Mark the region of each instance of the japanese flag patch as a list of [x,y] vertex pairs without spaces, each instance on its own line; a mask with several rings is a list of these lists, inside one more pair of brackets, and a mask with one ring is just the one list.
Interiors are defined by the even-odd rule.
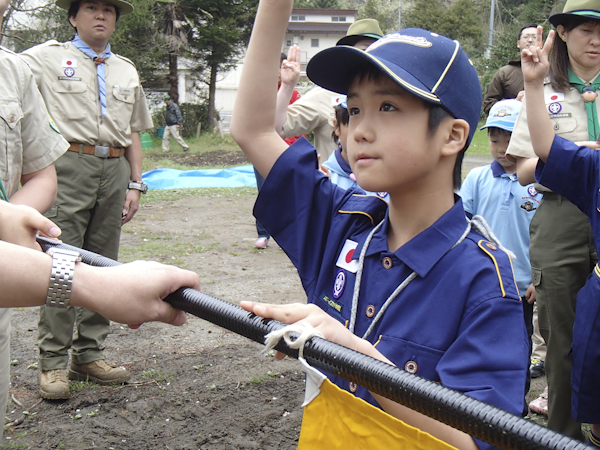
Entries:
[[73,58],[62,58],[61,61],[61,67],[64,68],[73,68],[71,69],[77,68],[77,60]]
[[356,273],[358,269],[358,260],[353,258],[354,253],[358,243],[347,239],[337,259],[336,266],[344,269],[352,273]]

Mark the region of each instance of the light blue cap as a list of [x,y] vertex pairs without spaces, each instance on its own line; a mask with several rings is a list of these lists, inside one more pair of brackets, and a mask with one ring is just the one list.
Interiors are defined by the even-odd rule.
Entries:
[[512,133],[514,129],[516,121],[522,106],[522,102],[512,99],[508,99],[497,102],[493,105],[490,111],[486,124],[479,129],[481,130],[492,127],[503,129]]

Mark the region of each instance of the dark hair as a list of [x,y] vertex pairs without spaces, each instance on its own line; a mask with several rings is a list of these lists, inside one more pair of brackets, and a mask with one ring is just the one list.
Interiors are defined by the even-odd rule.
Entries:
[[488,133],[488,136],[494,136],[506,134],[510,135],[513,133],[509,131],[501,128],[495,127],[488,127],[487,129]]
[[[454,118],[454,116],[441,105],[433,104],[418,97],[429,111],[428,130],[428,135],[431,136],[436,132],[442,122],[448,118]],[[358,68],[352,82],[360,82],[364,80],[368,80],[376,83],[380,80],[384,79],[386,76],[382,71],[370,64],[364,64]],[[456,191],[460,188],[462,181],[462,162],[470,141],[468,141],[463,149],[457,155],[453,172],[453,184]]]
[[[334,106],[335,116],[337,126],[342,125],[348,125],[349,121],[349,114],[347,108],[343,107],[344,106],[337,104],[339,105]],[[335,128],[332,133],[332,137],[333,141],[337,143],[338,138],[335,133]]]
[[280,64],[285,60],[287,59],[287,55],[286,54],[282,52],[280,56]]
[[[83,0],[76,0],[71,3],[69,8],[68,11],[68,18],[75,18],[80,8],[81,4]],[[117,22],[120,16],[120,12],[119,8],[115,5],[112,5],[115,7],[116,13],[116,20]]]
[[[570,64],[568,51],[566,43],[556,34],[551,52],[549,75],[552,88],[557,91],[562,92],[566,92],[570,87],[570,83],[568,77],[568,71]],[[568,32],[581,25],[586,24],[591,24],[595,25],[600,23],[600,20],[592,19],[588,17],[581,17],[573,15],[573,17],[566,20],[562,24],[564,30]]]
[[537,29],[538,24],[531,22],[526,24],[519,30],[518,39],[519,40],[520,40],[522,36],[522,33],[525,29],[530,28],[535,28]]

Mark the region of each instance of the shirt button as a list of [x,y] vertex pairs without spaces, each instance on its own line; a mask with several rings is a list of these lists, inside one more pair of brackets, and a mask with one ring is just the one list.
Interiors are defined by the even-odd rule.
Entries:
[[13,123],[15,121],[15,117],[14,114],[10,114],[9,118],[9,122]]
[[497,246],[493,244],[488,242],[488,243],[485,244],[487,248],[488,248],[493,251],[496,251],[497,250]]
[[412,361],[408,361],[405,365],[405,371],[406,371],[413,374],[417,372],[417,370],[418,366],[417,366],[416,362]]
[[67,88],[68,91],[71,91],[72,89],[71,85],[70,87],[69,85]]
[[555,130],[559,130],[559,128],[560,128],[558,123],[556,123],[556,125],[555,123],[553,127],[554,129]]
[[369,305],[366,309],[366,313],[367,317],[372,318],[375,314],[375,309],[374,305]]
[[357,384],[352,382],[349,383],[349,388],[350,392],[355,393],[357,390]]
[[389,269],[392,268],[393,264],[393,262],[391,258],[389,257],[384,257],[382,261],[383,266],[385,269]]

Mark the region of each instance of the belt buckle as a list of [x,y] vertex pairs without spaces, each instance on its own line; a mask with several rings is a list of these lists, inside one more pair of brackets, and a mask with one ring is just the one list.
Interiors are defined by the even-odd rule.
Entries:
[[94,156],[102,158],[107,158],[109,157],[109,153],[110,147],[108,146],[104,146],[96,145],[94,151]]

